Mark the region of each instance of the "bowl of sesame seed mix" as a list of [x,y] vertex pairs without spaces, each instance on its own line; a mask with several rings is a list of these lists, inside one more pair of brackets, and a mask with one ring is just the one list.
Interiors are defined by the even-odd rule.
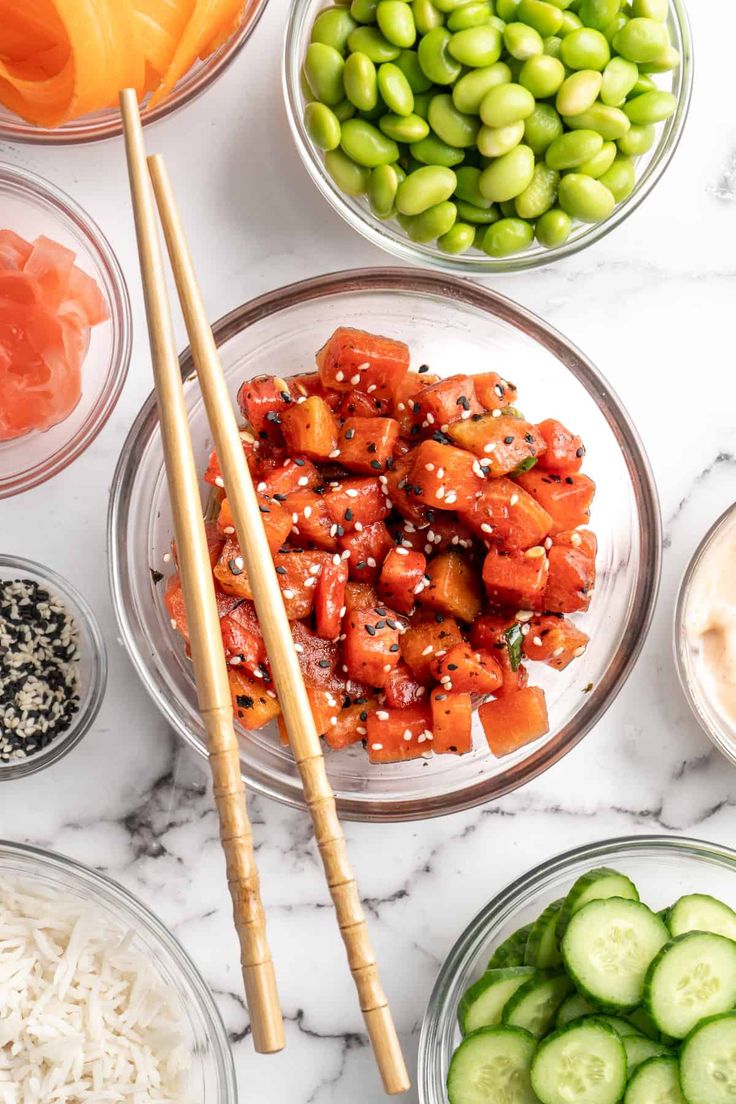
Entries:
[[[347,700],[331,686],[338,725],[354,709],[375,710],[366,721],[356,720],[357,739],[338,749],[334,730],[325,729],[325,755],[340,814],[351,819],[384,821],[416,819],[453,812],[492,800],[520,786],[546,770],[582,739],[613,701],[629,673],[648,631],[659,579],[661,547],[659,507],[649,465],[632,423],[614,392],[583,353],[537,317],[498,294],[467,282],[420,271],[383,268],[336,273],[291,285],[247,303],[216,323],[214,331],[232,400],[248,407],[248,422],[255,427],[253,404],[267,393],[267,381],[283,382],[282,393],[301,386],[320,399],[309,410],[334,402],[335,431],[347,440],[347,453],[307,462],[323,478],[314,488],[295,487],[272,497],[278,518],[290,496],[323,495],[325,501],[356,481],[346,459],[360,434],[352,438],[352,422],[363,422],[352,412],[344,419],[340,404],[358,393],[340,397],[342,364],[332,364],[332,354],[356,358],[356,342],[337,341],[336,334],[384,335],[370,347],[380,348],[385,380],[374,363],[369,366],[374,393],[359,397],[363,419],[368,421],[369,403],[379,401],[393,370],[386,353],[400,343],[410,361],[401,368],[425,398],[424,387],[442,390],[443,381],[463,379],[462,397],[487,394],[489,377],[495,374],[520,397],[497,418],[486,412],[490,432],[497,430],[499,420],[519,418],[539,429],[545,419],[559,419],[585,442],[585,476],[597,486],[589,523],[597,538],[595,591],[587,591],[579,631],[589,638],[586,648],[575,649],[575,661],[563,666],[552,651],[547,662],[534,662],[529,682],[546,701],[549,722],[531,739],[500,744],[488,733],[490,713],[505,712],[496,702],[521,701],[513,694],[472,709],[471,738],[465,747],[432,748],[436,738],[430,723],[420,725],[422,742],[408,726],[410,756],[386,756],[387,743],[374,734],[379,722],[389,725],[396,710],[387,681],[366,677],[371,707]],[[172,521],[155,399],[152,395],[145,403],[125,443],[114,478],[108,518],[109,567],[113,599],[123,640],[146,689],[177,732],[204,756],[205,742],[185,640],[185,612],[178,604]],[[258,635],[258,624],[245,623],[253,612],[246,596],[238,606],[238,593],[248,582],[236,553],[213,565],[216,580],[221,582],[223,640],[227,650],[239,632],[242,655],[230,655],[231,681],[249,680],[247,692],[235,694],[242,772],[252,789],[296,807],[303,806],[302,788],[289,748],[279,740],[276,693],[269,684],[268,657],[245,653]],[[401,509],[402,481],[378,503],[383,526],[406,555],[393,556],[403,571],[410,546],[427,559],[427,579],[444,551],[462,559],[474,578],[486,624],[498,610],[483,567],[491,553],[524,557],[528,542],[512,553],[494,514],[491,535],[484,528],[453,550],[452,519],[457,519],[459,540],[468,517],[445,501],[436,507],[443,523],[435,516],[407,525]],[[227,535],[211,435],[189,351],[182,354],[181,365],[197,466],[203,476],[202,497],[213,536],[212,555],[221,559]],[[333,636],[320,630],[321,605],[314,595],[314,622],[297,601],[311,594],[311,569],[283,592],[297,646],[302,634],[310,646],[296,647],[309,689],[315,673],[311,668],[316,637],[338,654],[335,672],[351,675],[351,623],[342,606],[335,611],[342,625]],[[262,494],[268,494],[269,479],[280,477],[302,449],[291,444],[279,460],[273,448],[296,427],[312,431],[302,415],[275,419],[271,407],[265,407],[262,439],[244,430],[244,451],[256,451],[255,463]],[[499,643],[498,659],[517,669],[543,657],[546,643],[529,622],[538,615],[520,603]],[[318,572],[332,541],[345,551],[356,531],[321,534],[326,543],[312,550],[301,529],[304,512],[295,519],[293,529],[271,548],[277,567],[289,574],[292,559],[313,557]],[[413,440],[452,450],[453,416],[442,418],[438,430],[425,415]],[[417,608],[397,619],[412,624],[445,617],[431,606],[433,580],[418,581]],[[432,667],[416,714],[443,697],[457,669],[435,688],[432,683],[445,673]],[[352,599],[372,589],[354,573],[375,566],[352,555],[347,559]],[[386,654],[381,672],[398,660],[400,671],[412,664],[405,644],[411,633],[398,624],[400,656]],[[404,431],[395,443],[392,465],[420,453]],[[562,538],[549,517],[549,536],[529,550],[549,559],[551,546]],[[374,602],[377,621],[364,630],[397,629],[379,607],[392,605],[385,597]],[[519,501],[530,503],[522,490],[502,506],[506,527],[514,522]],[[539,493],[528,463],[508,475]],[[473,635],[476,619],[459,615],[462,636],[478,649]],[[485,452],[473,467],[472,481],[486,479]],[[556,494],[578,480],[550,477]],[[481,405],[488,413],[495,402],[489,392]],[[478,429],[472,415],[457,425]],[[368,747],[362,746],[360,727],[366,727]],[[393,475],[387,462],[384,493]],[[540,446],[537,472],[545,475]],[[268,512],[265,532],[274,524],[273,512]],[[358,498],[349,499],[349,513],[354,514]],[[396,420],[404,419],[394,395]],[[384,548],[380,558],[384,568],[390,556]],[[399,752],[408,735],[399,731]],[[433,662],[422,654],[415,666]],[[534,606],[547,616],[553,607]],[[476,693],[471,704],[478,706],[484,700]],[[370,649],[375,652],[376,637],[370,633]],[[275,720],[260,725],[268,711]],[[382,577],[372,581],[381,594]],[[334,367],[334,387],[326,379]],[[449,548],[436,548],[438,536]],[[247,724],[257,711],[259,724]],[[367,368],[361,360],[353,375]],[[273,401],[288,402],[280,392]],[[510,481],[501,475],[495,486]]]
[[107,675],[106,649],[94,616],[83,597],[67,582],[49,568],[23,559],[0,555],[0,781],[23,778],[56,762],[78,744],[94,722],[104,695]]

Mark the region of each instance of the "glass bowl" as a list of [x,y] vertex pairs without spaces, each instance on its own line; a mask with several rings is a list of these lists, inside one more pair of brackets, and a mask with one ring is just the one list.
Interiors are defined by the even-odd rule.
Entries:
[[28,490],[62,471],[92,443],[109,418],[118,400],[127,375],[131,352],[131,313],[126,283],[115,254],[99,227],[67,194],[36,175],[0,162],[0,228],[9,228],[31,241],[43,233],[77,253],[77,264],[96,281],[107,303],[110,319],[91,330],[89,345],[82,368],[82,395],[75,409],[60,423],[43,432],[37,430],[10,441],[0,442],[0,499]]
[[698,653],[688,638],[686,629],[689,613],[688,605],[694,578],[707,553],[717,538],[728,528],[732,528],[736,523],[736,504],[733,504],[719,517],[705,535],[693,555],[680,585],[674,616],[674,651],[676,667],[680,683],[688,703],[698,723],[714,745],[727,759],[736,765],[736,734],[705,685],[699,671]]
[[69,583],[47,567],[24,559],[0,555],[0,579],[4,582],[15,579],[30,579],[47,589],[51,595],[61,600],[75,621],[79,639],[79,707],[69,728],[42,750],[25,758],[0,763],[0,782],[26,777],[53,764],[62,758],[76,746],[94,723],[105,693],[107,678],[107,657],[105,645],[94,614],[81,594]]
[[[244,18],[238,30],[222,46],[203,61],[198,61],[177,84],[169,97],[152,110],[142,112],[143,126],[169,117],[203,94],[227,69],[245,45],[263,13],[268,0],[249,0]],[[54,129],[45,129],[29,123],[0,105],[0,140],[51,145],[66,145],[88,143],[117,136],[122,133],[122,123],[117,106],[91,113]]]
[[655,910],[671,905],[679,896],[690,892],[711,894],[736,906],[736,851],[698,840],[654,835],[625,837],[581,846],[542,863],[506,887],[473,919],[453,947],[443,965],[431,995],[420,1035],[417,1079],[420,1104],[447,1104],[446,1081],[450,1058],[462,1038],[457,1023],[457,1006],[464,990],[482,974],[493,949],[513,931],[535,918],[552,901],[564,895],[579,875],[596,866],[613,867],[628,875],[637,885],[644,901]]
[[664,75],[658,84],[676,95],[678,103],[674,116],[658,127],[657,143],[637,162],[637,183],[630,196],[618,205],[609,218],[598,224],[575,224],[567,243],[548,250],[536,243],[522,253],[501,259],[491,257],[474,249],[463,255],[451,256],[441,251],[435,243],[415,244],[395,220],[383,221],[374,216],[365,197],[349,197],[339,190],[325,169],[323,153],[312,143],[303,123],[302,65],[315,17],[327,4],[327,0],[294,0],[286,34],[282,75],[287,114],[297,149],[313,182],[335,210],[356,230],[373,243],[402,260],[468,276],[480,276],[502,272],[518,272],[543,266],[572,255],[600,240],[627,218],[650,193],[667,168],[679,144],[690,105],[693,70],[691,33],[683,0],[671,0],[669,26],[672,43],[681,55],[681,66],[673,73]]
[[160,978],[173,992],[181,1008],[183,1030],[192,1061],[191,1086],[193,1098],[204,1104],[238,1104],[233,1063],[226,1031],[212,996],[204,980],[182,947],[159,919],[116,882],[62,855],[32,847],[0,840],[0,878],[33,882],[34,888],[80,898],[101,910],[112,924],[129,937],[131,948],[145,955]]
[[[474,752],[461,757],[445,755],[401,764],[370,766],[362,746],[327,754],[328,770],[342,816],[359,819],[388,820],[422,818],[476,805],[508,792],[544,771],[578,742],[611,704],[632,666],[647,631],[658,584],[661,542],[658,502],[649,466],[636,433],[615,394],[584,355],[540,319],[503,297],[468,282],[407,269],[373,269],[337,273],[288,286],[250,302],[219,321],[214,328],[227,383],[233,398],[242,379],[264,372],[290,373],[315,369],[314,355],[339,323],[386,333],[408,342],[415,365],[425,362],[439,375],[512,367],[526,416],[533,420],[556,413],[582,434],[589,447],[586,469],[598,483],[599,506],[591,521],[599,536],[599,583],[584,625],[593,639],[584,656],[561,674],[544,668],[532,675],[548,694],[552,730],[548,736],[499,761],[489,754],[476,716]],[[203,755],[206,748],[196,705],[191,669],[161,601],[163,583],[154,572],[172,570],[165,562],[173,533],[155,401],[150,397],[129,432],[114,478],[108,520],[109,561],[112,592],[122,637],[144,684],[173,727]],[[273,730],[262,729],[240,740],[243,774],[253,789],[302,808],[302,787],[289,750],[281,746]],[[204,472],[212,443],[199,387],[188,351],[181,362],[195,453],[199,469]]]

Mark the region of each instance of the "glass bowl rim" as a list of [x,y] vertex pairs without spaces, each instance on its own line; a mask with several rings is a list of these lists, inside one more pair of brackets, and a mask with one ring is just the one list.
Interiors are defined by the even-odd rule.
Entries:
[[225,1090],[225,1098],[216,1104],[237,1104],[237,1092],[233,1058],[226,1029],[210,988],[188,952],[160,918],[134,894],[113,878],[59,852],[29,844],[12,841],[0,837],[0,865],[4,857],[18,858],[60,873],[63,880],[70,876],[75,885],[92,890],[92,901],[104,901],[113,911],[118,919],[139,926],[155,939],[167,952],[195,1002],[199,1012],[207,1022],[209,1040],[213,1046],[213,1053]]
[[[604,714],[624,685],[644,644],[654,611],[661,571],[662,541],[660,508],[651,466],[636,429],[616,393],[586,355],[547,322],[499,292],[470,281],[415,268],[375,267],[340,271],[298,281],[263,294],[230,311],[212,326],[217,346],[262,319],[294,307],[344,293],[404,291],[416,295],[426,295],[461,304],[501,320],[518,331],[523,323],[525,334],[554,355],[561,369],[569,371],[581,382],[609,425],[619,431],[625,445],[620,447],[634,486],[642,547],[637,585],[622,640],[602,679],[586,697],[574,717],[556,736],[518,767],[518,775],[504,775],[468,786],[450,799],[446,794],[424,799],[419,809],[416,800],[404,798],[381,806],[338,795],[338,810],[345,819],[382,822],[416,820],[457,812],[499,798],[536,778],[576,746]],[[203,756],[207,750],[179,721],[176,708],[158,686],[157,677],[136,641],[125,596],[127,580],[123,573],[120,540],[125,528],[126,509],[137,469],[134,463],[159,420],[153,391],[143,404],[125,439],[112,481],[107,521],[109,586],[123,644],[149,695],[176,732]],[[295,808],[304,808],[296,782],[293,791],[277,786],[265,772],[246,780],[251,789]],[[183,380],[195,371],[189,347],[179,356]]]
[[132,313],[127,283],[119,261],[107,238],[96,221],[66,192],[38,174],[0,160],[0,187],[7,185],[12,192],[21,198],[28,193],[48,207],[64,222],[70,222],[83,238],[86,246],[101,268],[105,281],[104,292],[110,308],[111,354],[106,365],[106,381],[88,416],[71,439],[66,441],[50,458],[0,480],[0,499],[11,497],[40,485],[61,472],[82,454],[93,443],[108,421],[116,406],[127,378],[132,352]]
[[581,861],[595,865],[631,852],[649,849],[695,859],[704,858],[709,854],[718,858],[736,874],[736,849],[695,837],[658,834],[644,834],[615,837],[589,842],[556,854],[531,868],[505,885],[468,923],[445,957],[431,992],[421,1026],[417,1063],[417,1085],[420,1104],[440,1104],[433,1092],[433,1075],[436,1052],[444,1019],[445,996],[455,977],[464,970],[474,956],[494,915],[502,913],[512,917],[514,900],[533,890],[547,877],[566,871]]
[[75,618],[82,621],[83,630],[89,638],[91,649],[90,664],[91,668],[88,699],[84,709],[77,713],[71,727],[41,751],[26,758],[0,765],[0,783],[27,777],[51,766],[63,758],[79,744],[95,722],[105,695],[108,671],[107,649],[96,616],[85,598],[73,585],[51,568],[26,558],[0,554],[0,568],[36,576],[48,584],[50,590],[61,599]]
[[681,93],[666,136],[661,134],[653,156],[631,195],[618,204],[611,215],[600,223],[590,224],[585,232],[561,245],[533,254],[523,252],[506,258],[462,255],[439,255],[403,236],[391,232],[390,223],[383,223],[364,209],[357,211],[347,202],[324,170],[319,152],[310,141],[303,125],[299,84],[301,61],[296,55],[298,46],[297,31],[304,10],[313,0],[293,0],[284,39],[282,58],[282,90],[291,134],[305,169],[320,193],[345,222],[374,245],[410,264],[431,266],[440,272],[482,278],[501,273],[516,273],[544,267],[574,255],[604,238],[630,216],[650,194],[666,171],[680,144],[692,97],[694,65],[692,33],[684,0],[670,0],[682,43],[681,72]]
[[[163,102],[151,111],[141,113],[144,126],[158,122],[176,113],[208,91],[238,56],[258,24],[269,0],[256,0],[251,17],[246,18],[231,38],[203,63],[199,73],[187,84],[185,76]],[[64,126],[50,130],[35,126],[18,116],[12,116],[19,121],[0,120],[0,140],[21,144],[45,146],[75,146],[108,140],[122,135],[122,121],[118,112],[110,108],[82,117],[88,121],[74,120]],[[215,58],[210,69],[207,63]]]

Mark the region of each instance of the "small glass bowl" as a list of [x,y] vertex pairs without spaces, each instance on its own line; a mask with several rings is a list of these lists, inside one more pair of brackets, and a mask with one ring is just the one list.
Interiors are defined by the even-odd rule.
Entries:
[[29,240],[44,234],[77,253],[77,264],[96,281],[107,303],[110,319],[91,329],[89,344],[82,368],[82,395],[76,407],[63,421],[43,432],[36,430],[10,441],[0,442],[0,499],[14,495],[36,486],[62,471],[92,443],[109,418],[118,400],[127,375],[131,352],[131,311],[125,279],[111,246],[96,223],[64,192],[34,174],[0,162],[0,228],[9,228]]
[[303,124],[304,97],[302,79],[302,66],[315,17],[326,6],[327,0],[294,0],[286,34],[283,61],[283,88],[289,122],[298,151],[312,180],[334,209],[356,230],[371,242],[404,261],[470,277],[534,269],[573,255],[603,238],[632,214],[664,174],[678,146],[690,106],[693,72],[692,45],[689,23],[683,0],[671,0],[669,26],[672,44],[681,55],[681,64],[674,73],[663,75],[660,87],[673,92],[678,102],[674,115],[659,126],[656,145],[637,161],[637,182],[630,196],[618,204],[609,218],[597,224],[574,224],[571,235],[563,245],[548,250],[535,242],[529,249],[506,258],[494,258],[474,249],[456,257],[442,252],[434,242],[427,244],[414,243],[395,220],[380,220],[372,212],[365,197],[350,197],[341,192],[326,171],[323,152],[314,145]]
[[457,1023],[457,1008],[464,990],[483,973],[492,950],[515,930],[536,918],[550,902],[563,896],[578,877],[590,869],[602,865],[622,871],[636,883],[644,901],[655,910],[671,905],[681,895],[700,892],[718,897],[736,906],[736,851],[695,839],[651,835],[624,837],[586,845],[554,857],[526,873],[495,896],[468,925],[446,958],[434,987],[423,1022],[419,1045],[417,1081],[420,1104],[447,1104],[446,1081],[451,1056],[462,1038]]
[[33,882],[34,887],[69,896],[77,897],[101,910],[113,925],[129,936],[131,948],[145,955],[159,978],[172,990],[180,1006],[183,1031],[192,1062],[191,1084],[192,1096],[203,1104],[238,1104],[234,1067],[226,1029],[207,985],[188,955],[162,922],[138,900],[115,881],[62,855],[30,846],[0,840],[0,878]]
[[[141,112],[144,126],[169,117],[203,94],[227,69],[245,45],[260,19],[268,0],[249,0],[243,21],[237,31],[217,50],[203,61],[198,61],[177,84],[169,97],[152,110]],[[28,122],[0,105],[0,141],[48,145],[67,145],[88,143],[118,136],[122,133],[122,122],[117,106],[95,112],[69,122],[55,129],[44,129]]]
[[[599,486],[591,524],[598,535],[598,581],[590,609],[580,621],[592,640],[583,656],[561,673],[536,664],[531,679],[547,693],[551,730],[548,736],[500,760],[490,754],[476,713],[474,720],[475,749],[465,756],[442,755],[401,764],[371,765],[362,746],[327,753],[327,767],[341,814],[347,818],[384,821],[427,818],[480,804],[509,792],[545,771],[581,740],[614,700],[635,661],[648,629],[659,581],[661,542],[658,502],[648,462],[632,424],[613,390],[581,352],[539,318],[507,299],[470,282],[412,269],[371,269],[336,273],[287,286],[250,302],[216,323],[214,332],[232,402],[243,379],[276,370],[286,375],[315,369],[315,353],[339,324],[392,335],[409,343],[413,364],[425,363],[437,374],[508,369],[519,389],[521,408],[532,421],[556,414],[582,434],[587,446],[586,469]],[[163,607],[163,574],[171,570],[172,523],[155,398],[148,398],[127,437],[113,481],[108,519],[108,540],[111,587],[122,639],[147,689],[174,729],[204,756],[206,747],[195,695],[191,665]],[[254,790],[301,808],[304,791],[289,748],[281,746],[273,726],[240,735],[242,773]],[[181,360],[189,419],[198,471],[204,472],[213,445],[200,390],[188,351]],[[204,502],[211,488],[202,483]]]
[[736,765],[736,733],[726,720],[709,693],[698,673],[697,655],[688,638],[687,625],[689,611],[688,606],[694,578],[706,555],[716,540],[726,528],[736,525],[736,503],[727,509],[715,522],[702,539],[687,568],[681,583],[675,608],[673,641],[676,667],[683,693],[698,723],[714,745],[727,759]]
[[28,579],[47,589],[51,595],[61,600],[74,620],[78,632],[79,668],[79,707],[70,726],[46,747],[28,757],[7,762],[0,761],[0,782],[26,777],[49,766],[62,758],[76,746],[94,723],[105,693],[107,677],[107,656],[104,641],[94,614],[81,594],[69,583],[49,568],[28,560],[7,556],[0,556],[0,580]]

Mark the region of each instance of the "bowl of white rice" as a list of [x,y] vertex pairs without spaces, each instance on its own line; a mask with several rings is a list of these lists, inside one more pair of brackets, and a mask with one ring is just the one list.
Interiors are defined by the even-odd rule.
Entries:
[[206,983],[180,945],[155,916],[115,882],[63,856],[0,840],[0,1104],[237,1104],[237,1091],[227,1032]]

